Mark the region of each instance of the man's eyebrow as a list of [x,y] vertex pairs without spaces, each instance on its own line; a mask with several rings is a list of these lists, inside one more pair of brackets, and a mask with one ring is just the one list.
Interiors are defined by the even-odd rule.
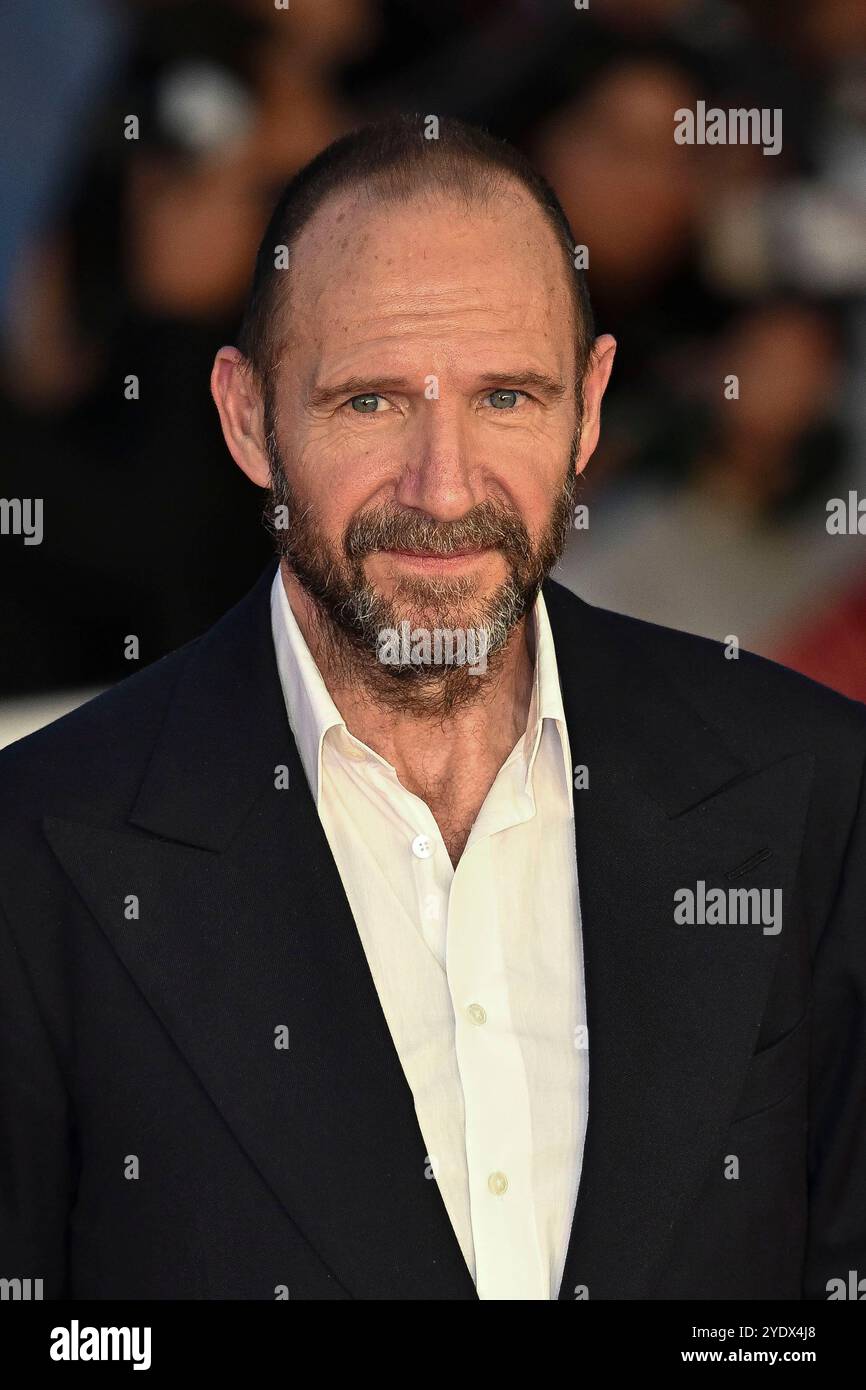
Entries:
[[541,394],[556,399],[563,397],[566,393],[566,385],[560,378],[533,371],[512,372],[494,372],[482,374],[485,384],[492,389],[506,389],[512,387],[537,390]]
[[380,377],[371,375],[366,377],[354,376],[328,386],[323,385],[312,387],[308,394],[308,404],[312,406],[321,406],[328,405],[339,399],[382,391],[405,391],[410,383],[406,377]]
[[[336,401],[358,395],[390,391],[405,391],[412,388],[413,383],[406,377],[379,377],[371,376],[353,376],[331,385],[313,386],[308,394],[308,404],[316,408],[329,405]],[[486,389],[494,390],[512,388],[534,390],[552,399],[559,399],[565,396],[567,389],[561,378],[534,371],[525,370],[512,372],[498,371],[478,374]],[[422,389],[426,384],[426,378],[421,378],[415,385],[415,389]]]

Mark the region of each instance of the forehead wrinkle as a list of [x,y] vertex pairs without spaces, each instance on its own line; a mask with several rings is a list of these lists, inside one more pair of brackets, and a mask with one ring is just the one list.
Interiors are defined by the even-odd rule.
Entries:
[[321,376],[349,375],[365,369],[365,363],[369,362],[370,370],[391,376],[407,366],[407,354],[417,355],[419,371],[426,372],[438,363],[448,366],[460,360],[478,359],[477,371],[499,369],[505,358],[517,369],[551,373],[551,358],[558,362],[563,355],[545,334],[523,331],[517,338],[511,325],[504,324],[492,329],[488,323],[481,332],[444,325],[432,329],[428,321],[420,319],[409,332],[365,333],[336,345],[321,342],[318,357],[318,371]]
[[338,305],[319,302],[315,307],[314,321],[317,326],[311,337],[323,351],[337,337],[341,348],[386,346],[401,338],[409,340],[427,339],[431,345],[451,341],[456,344],[475,337],[480,341],[504,337],[513,338],[516,351],[523,346],[536,350],[553,345],[557,335],[547,306],[541,297],[531,296],[527,301],[515,303],[514,297],[505,294],[493,302],[485,297],[467,305],[465,294],[456,291],[433,303],[425,295],[413,293],[410,302],[375,304],[361,308],[354,302]]
[[[462,278],[438,276],[426,265],[415,271],[402,262],[398,270],[377,271],[375,281],[364,279],[354,284],[348,276],[338,276],[332,263],[326,276],[317,285],[312,277],[299,283],[297,297],[318,309],[332,299],[339,302],[345,298],[350,305],[364,298],[386,302],[382,312],[389,312],[391,304],[397,302],[395,312],[428,312],[431,306],[447,311],[462,312],[467,309],[489,310],[500,305],[513,309],[517,295],[527,305],[543,310],[551,300],[559,301],[562,297],[554,276],[545,267],[539,272],[500,257],[478,265],[467,265]],[[357,269],[353,261],[348,270]]]
[[571,339],[556,344],[542,325],[532,330],[523,323],[517,333],[513,322],[503,320],[493,326],[487,313],[482,325],[431,323],[429,315],[417,315],[409,324],[397,314],[384,314],[384,323],[364,321],[351,336],[337,332],[317,333],[303,373],[308,391],[351,378],[366,378],[365,386],[372,390],[380,379],[402,377],[422,383],[431,372],[460,390],[469,389],[488,373],[522,372],[533,371],[544,377],[567,379]]
[[310,337],[321,342],[335,334],[355,340],[361,337],[386,339],[423,330],[431,336],[478,334],[516,334],[539,333],[545,340],[551,336],[550,302],[534,288],[525,298],[516,299],[513,289],[497,287],[493,294],[456,285],[430,291],[425,288],[400,286],[402,292],[397,298],[387,286],[365,287],[369,302],[359,304],[359,294],[352,293],[346,298],[332,285],[325,287],[315,299],[310,295],[301,307],[313,325]]
[[536,336],[547,338],[540,323],[537,328],[526,325],[526,313],[513,316],[505,311],[484,306],[476,311],[462,312],[458,318],[451,310],[438,312],[428,309],[413,311],[397,310],[366,314],[361,325],[337,319],[329,325],[322,323],[319,335],[321,342],[333,332],[352,329],[353,343],[388,343],[400,338],[428,338],[433,341],[480,339],[508,336],[520,341]]

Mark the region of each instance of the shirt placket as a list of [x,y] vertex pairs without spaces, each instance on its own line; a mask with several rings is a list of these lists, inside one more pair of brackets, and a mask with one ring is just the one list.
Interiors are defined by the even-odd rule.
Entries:
[[464,1098],[467,1160],[477,1288],[479,1299],[549,1299],[549,1275],[539,1243],[532,1180],[532,1125],[525,1063],[511,1014],[499,914],[507,907],[498,900],[490,837],[471,843],[460,862],[450,892],[446,942],[446,967],[455,1018],[455,1045]]

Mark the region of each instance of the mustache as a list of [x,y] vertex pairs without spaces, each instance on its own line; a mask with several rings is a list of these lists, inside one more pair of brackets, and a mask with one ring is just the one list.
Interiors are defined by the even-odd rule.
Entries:
[[462,517],[448,522],[437,521],[423,513],[385,506],[360,514],[349,526],[344,542],[345,553],[350,560],[356,561],[375,551],[399,549],[418,550],[444,556],[468,549],[499,548],[514,556],[525,557],[531,554],[531,542],[527,529],[521,520],[493,502],[485,502],[477,505]]

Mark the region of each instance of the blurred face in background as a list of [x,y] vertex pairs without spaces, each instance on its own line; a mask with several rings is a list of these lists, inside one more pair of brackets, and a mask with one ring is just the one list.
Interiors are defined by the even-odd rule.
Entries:
[[699,194],[693,151],[674,144],[672,115],[677,108],[694,106],[695,94],[690,81],[676,69],[650,60],[620,61],[600,77],[584,97],[555,114],[540,131],[534,149],[536,163],[556,189],[579,242],[590,246],[592,285],[608,301],[651,295],[657,282],[682,253],[691,235]]
[[[562,250],[540,211],[521,189],[509,185],[493,202],[470,208],[446,196],[376,206],[354,193],[333,198],[317,212],[292,249],[288,305],[281,306],[286,338],[266,405],[264,429],[273,500],[288,507],[288,526],[275,531],[280,550],[303,587],[355,643],[371,650],[382,627],[487,628],[493,651],[502,645],[560,554],[570,527],[575,482],[597,441],[599,403],[613,357],[613,340],[599,340],[604,360],[585,379],[583,429],[580,425],[574,316]],[[249,475],[264,482],[258,462]]]

